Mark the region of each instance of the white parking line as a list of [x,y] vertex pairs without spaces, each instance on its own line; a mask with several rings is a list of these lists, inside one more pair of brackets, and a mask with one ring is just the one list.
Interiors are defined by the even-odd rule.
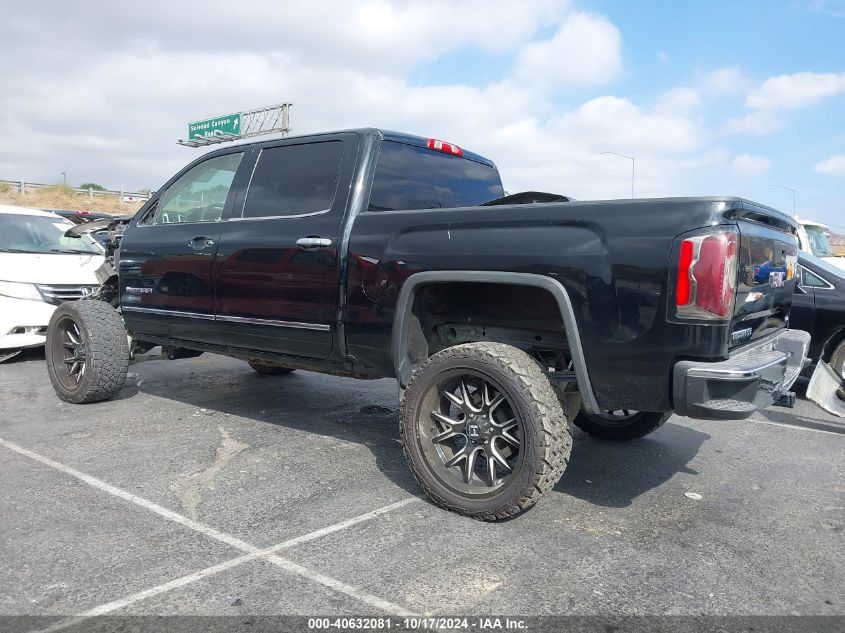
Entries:
[[131,502],[168,519],[240,550],[248,552],[258,552],[258,548],[235,537],[224,533],[211,527],[177,513],[157,504],[111,485],[103,481],[57,462],[51,459],[0,438],[0,445],[80,480],[102,491]]
[[279,556],[277,552],[350,527],[377,517],[416,501],[416,497],[407,498],[346,520],[285,541],[267,548],[261,549],[233,536],[179,514],[152,502],[1,438],[0,445],[4,447],[80,480],[104,492],[131,502],[172,521],[241,550],[246,554],[131,595],[90,609],[76,616],[64,619],[40,631],[40,633],[51,633],[68,627],[88,618],[107,614],[139,601],[182,587],[252,560],[263,558],[290,572],[318,583],[390,614],[402,616],[416,615],[400,606],[372,595],[353,586]]
[[827,430],[812,428],[796,425],[781,423],[753,418],[749,418],[749,421],[796,430],[813,432],[834,435],[842,437],[845,433],[845,432],[827,431]]

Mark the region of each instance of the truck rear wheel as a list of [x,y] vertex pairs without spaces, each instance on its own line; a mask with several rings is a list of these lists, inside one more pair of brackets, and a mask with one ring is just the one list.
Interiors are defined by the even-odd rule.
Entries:
[[54,312],[49,323],[46,342],[46,360],[49,377],[56,393],[60,399],[74,404],[95,402],[109,399],[121,389],[126,379],[129,362],[129,350],[126,331],[122,319],[116,310],[106,302],[95,300],[82,300],[61,304]]
[[281,366],[264,364],[256,362],[249,362],[250,367],[257,373],[261,375],[279,375],[288,374],[296,370],[290,368]]
[[670,416],[670,413],[647,412],[628,410],[606,411],[598,415],[588,413],[582,409],[575,418],[574,424],[589,435],[602,439],[620,442],[641,438],[655,431],[663,425]]
[[400,428],[404,452],[414,476],[431,499],[442,507],[474,518],[491,521],[513,516],[533,506],[560,478],[568,463],[572,442],[568,420],[551,384],[539,364],[525,352],[504,344],[484,342],[454,346],[433,355],[417,369],[404,395],[400,411]]

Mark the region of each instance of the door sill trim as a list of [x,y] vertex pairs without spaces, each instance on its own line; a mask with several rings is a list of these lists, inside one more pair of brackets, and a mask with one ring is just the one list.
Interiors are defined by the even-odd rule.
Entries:
[[331,325],[264,319],[247,317],[227,316],[216,316],[211,314],[191,312],[142,306],[121,306],[121,311],[155,314],[188,318],[194,318],[221,322],[250,324],[322,331],[330,331]]

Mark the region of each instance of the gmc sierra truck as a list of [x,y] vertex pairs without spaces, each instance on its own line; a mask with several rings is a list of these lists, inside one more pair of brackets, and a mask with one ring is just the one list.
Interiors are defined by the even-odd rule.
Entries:
[[394,377],[400,385],[400,435],[411,470],[430,498],[445,508],[488,521],[508,517],[531,506],[561,478],[571,453],[571,422],[593,436],[623,442],[657,431],[671,413],[708,419],[741,419],[766,406],[791,401],[790,387],[804,366],[810,335],[787,328],[796,275],[798,224],[784,213],[743,199],[728,197],[585,201],[535,191],[506,196],[494,163],[450,143],[370,128],[233,145],[201,156],[169,180],[129,222],[113,228],[113,268],[101,272],[102,284],[94,299],[62,304],[49,325],[46,366],[59,398],[81,404],[111,398],[124,383],[130,361],[161,347],[161,358],[185,358],[208,352],[244,359],[258,374],[283,375],[298,369],[368,379]]

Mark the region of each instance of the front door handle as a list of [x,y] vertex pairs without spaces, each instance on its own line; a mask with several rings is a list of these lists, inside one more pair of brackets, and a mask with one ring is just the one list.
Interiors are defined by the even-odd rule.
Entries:
[[332,240],[327,238],[323,238],[315,236],[310,236],[297,239],[296,244],[299,247],[305,249],[311,249],[323,247],[328,247],[332,245]]
[[195,250],[201,250],[215,245],[215,241],[211,239],[204,237],[196,237],[188,241],[188,245]]

